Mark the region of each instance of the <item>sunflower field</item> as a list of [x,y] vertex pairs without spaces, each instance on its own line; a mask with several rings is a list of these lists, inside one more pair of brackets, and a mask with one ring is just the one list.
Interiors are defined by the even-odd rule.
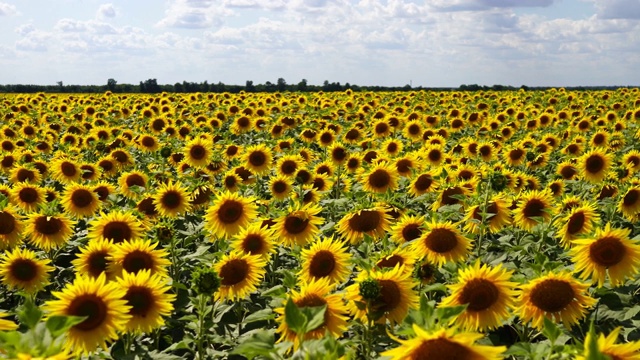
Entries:
[[450,91],[301,93],[91,94],[2,94],[0,108],[0,359],[531,359],[640,359],[640,90],[623,88],[603,91]]

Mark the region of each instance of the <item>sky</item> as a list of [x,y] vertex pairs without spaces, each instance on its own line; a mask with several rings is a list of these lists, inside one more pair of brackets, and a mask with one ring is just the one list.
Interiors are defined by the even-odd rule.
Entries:
[[640,0],[132,0],[0,0],[0,84],[56,84],[105,85],[110,78],[121,84],[137,84],[148,79],[156,79],[160,85],[186,81],[244,85],[247,80],[260,84],[282,78],[291,85],[306,79],[309,84],[320,85],[325,81],[371,86],[457,87],[463,84],[529,86],[640,86]]

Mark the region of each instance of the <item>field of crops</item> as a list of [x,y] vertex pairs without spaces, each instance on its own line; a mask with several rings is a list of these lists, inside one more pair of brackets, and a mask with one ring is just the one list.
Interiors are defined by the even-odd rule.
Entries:
[[640,359],[640,176],[640,90],[580,91],[552,90],[542,91],[494,92],[407,92],[128,94],[3,94],[0,99],[0,358],[23,359],[113,358],[118,359],[499,359]]

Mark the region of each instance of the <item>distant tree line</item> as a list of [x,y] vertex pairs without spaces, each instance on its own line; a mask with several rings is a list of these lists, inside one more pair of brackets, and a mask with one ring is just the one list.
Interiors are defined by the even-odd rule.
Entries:
[[[521,89],[526,90],[544,90],[551,87],[529,87],[524,85],[517,87],[503,85],[483,86],[475,84],[463,84],[456,88],[450,87],[413,87],[408,84],[401,87],[375,86],[359,86],[354,84],[324,81],[322,85],[311,85],[305,78],[294,84],[289,84],[281,77],[274,83],[267,81],[263,84],[256,84],[248,79],[244,85],[232,85],[219,82],[210,84],[207,80],[201,83],[184,81],[173,84],[158,84],[157,79],[149,79],[142,81],[137,85],[131,84],[119,84],[115,79],[109,78],[106,85],[65,85],[61,80],[54,85],[43,85],[21,84],[0,85],[0,93],[34,93],[38,92],[53,93],[102,93],[108,91],[115,93],[152,93],[169,92],[184,93],[207,92],[220,93],[224,92],[237,93],[241,91],[250,92],[282,92],[289,91],[316,92],[320,91],[329,92],[344,91],[348,89],[355,91],[403,91],[422,90],[445,91],[474,91],[489,90],[500,91]],[[565,87],[569,90],[583,90],[616,89],[620,86],[600,86],[596,87]]]

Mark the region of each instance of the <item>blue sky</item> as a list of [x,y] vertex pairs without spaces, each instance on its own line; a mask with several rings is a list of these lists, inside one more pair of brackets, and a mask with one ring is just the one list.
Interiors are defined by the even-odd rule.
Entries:
[[640,0],[261,0],[136,0],[132,1],[64,0],[0,0],[0,84],[55,84],[58,80],[68,84],[106,84],[108,79],[134,84],[154,77],[161,85],[185,81],[234,84],[274,82],[281,77],[289,83],[296,83],[305,78],[311,84],[322,84],[325,80],[362,85],[456,87],[462,84],[552,86],[640,85]]

